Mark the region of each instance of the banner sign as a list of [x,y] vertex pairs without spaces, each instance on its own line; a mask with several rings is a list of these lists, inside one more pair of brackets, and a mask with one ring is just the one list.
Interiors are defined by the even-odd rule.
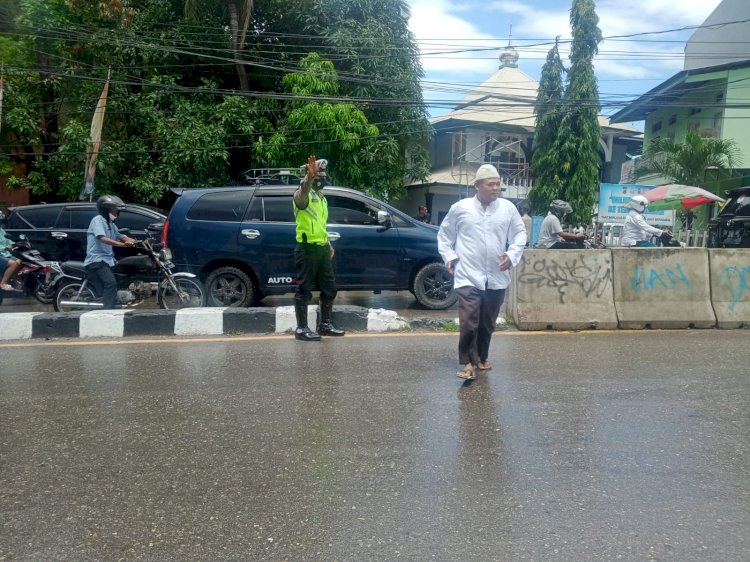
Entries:
[[[646,192],[656,187],[652,185],[624,184],[615,184],[601,183],[599,193],[599,205],[597,223],[622,224],[630,209],[628,205],[632,197]],[[647,211],[644,215],[648,223],[654,226],[672,226],[674,222],[674,210],[662,210],[660,211]]]

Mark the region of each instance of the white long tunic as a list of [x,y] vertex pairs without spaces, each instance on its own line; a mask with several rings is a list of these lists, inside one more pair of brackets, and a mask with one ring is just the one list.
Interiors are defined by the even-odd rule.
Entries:
[[458,258],[460,260],[454,264],[454,288],[472,286],[481,290],[507,288],[510,283],[509,271],[500,271],[501,253],[507,253],[513,266],[519,263],[527,239],[525,226],[515,206],[505,199],[497,199],[484,209],[476,196],[461,200],[453,205],[441,224],[438,236],[438,246],[441,256],[446,264]]
[[648,224],[642,214],[636,211],[631,209],[623,224],[623,228],[621,242],[622,246],[634,246],[637,241],[645,240],[649,239],[652,235],[660,236],[663,231]]

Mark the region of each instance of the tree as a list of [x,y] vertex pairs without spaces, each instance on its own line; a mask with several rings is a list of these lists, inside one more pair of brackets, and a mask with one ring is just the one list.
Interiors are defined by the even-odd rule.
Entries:
[[714,169],[719,177],[728,177],[734,167],[740,164],[740,152],[736,142],[730,139],[703,138],[696,131],[689,131],[681,144],[671,139],[657,137],[648,144],[636,172],[639,177],[651,174],[656,174],[672,182],[687,185],[705,187],[707,169]]
[[563,91],[563,66],[559,53],[558,40],[548,53],[546,61],[542,69],[537,98],[535,106],[536,122],[533,144],[532,167],[536,177],[534,185],[529,194],[529,201],[535,213],[544,214],[549,208],[549,204],[553,199],[560,198],[563,190],[563,180],[556,146],[562,115]]
[[[336,55],[336,67],[340,75],[340,92],[345,96],[369,101],[359,106],[370,122],[377,125],[381,135],[396,143],[397,151],[394,158],[385,163],[390,169],[381,171],[379,178],[373,178],[375,193],[387,200],[403,195],[403,179],[425,179],[429,173],[430,167],[426,146],[431,130],[423,101],[420,80],[423,76],[418,45],[409,28],[409,4],[404,0],[320,0],[321,19],[314,26],[325,31],[325,37]],[[382,148],[383,139],[378,146]]]
[[573,206],[572,223],[588,224],[591,219],[596,191],[600,182],[599,153],[600,128],[598,114],[600,109],[597,79],[594,72],[593,61],[602,38],[598,25],[599,19],[596,13],[594,0],[573,0],[570,18],[573,39],[570,54],[571,66],[568,73],[565,94],[565,110],[562,117],[556,143],[556,150],[561,163],[561,178],[564,189],[563,198]]
[[339,90],[338,77],[332,63],[323,59],[314,52],[300,61],[300,71],[286,75],[283,81],[286,91],[302,99],[289,101],[285,116],[273,133],[258,140],[255,147],[257,157],[262,164],[269,167],[297,167],[304,164],[309,154],[330,160],[329,174],[336,183],[371,192],[382,168],[392,163],[398,150],[398,145],[391,140],[380,138],[378,127],[369,123],[364,113],[352,103],[333,103],[308,100],[312,97],[328,97],[336,95]]
[[185,15],[191,21],[197,21],[202,11],[219,8],[225,13],[228,20],[230,35],[229,40],[237,71],[241,90],[249,91],[249,84],[245,66],[242,61],[243,53],[247,45],[247,38],[253,11],[253,0],[196,0],[185,0]]

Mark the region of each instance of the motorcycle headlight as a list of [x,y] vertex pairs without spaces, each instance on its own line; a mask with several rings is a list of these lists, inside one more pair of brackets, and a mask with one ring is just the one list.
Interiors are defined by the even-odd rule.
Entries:
[[172,253],[170,249],[168,248],[164,248],[160,250],[159,254],[161,261],[168,261],[172,260]]

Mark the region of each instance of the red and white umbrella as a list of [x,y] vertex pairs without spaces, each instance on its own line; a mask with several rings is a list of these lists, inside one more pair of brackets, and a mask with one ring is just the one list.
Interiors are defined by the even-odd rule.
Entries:
[[657,210],[676,209],[681,207],[685,209],[692,209],[698,206],[714,202],[724,202],[724,199],[704,189],[692,186],[677,184],[664,184],[641,194],[650,201],[649,210]]

